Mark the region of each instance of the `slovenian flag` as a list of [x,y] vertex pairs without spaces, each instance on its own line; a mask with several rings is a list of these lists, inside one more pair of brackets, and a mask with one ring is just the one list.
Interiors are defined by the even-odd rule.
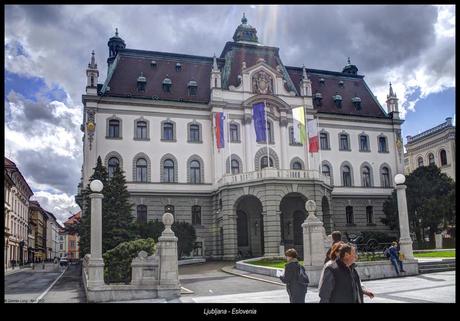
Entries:
[[225,147],[224,130],[224,120],[225,118],[223,113],[221,112],[216,112],[215,117],[215,122],[216,126],[215,130],[216,134],[216,138],[217,148],[220,149]]
[[309,143],[309,147],[308,151],[311,153],[314,153],[319,151],[319,146],[317,128],[316,120],[314,119],[310,119],[312,120],[308,120],[307,124],[308,128]]
[[301,143],[302,145],[305,143],[306,139],[305,120],[305,115],[304,108],[305,107],[301,106],[292,109],[294,127],[293,125],[294,135],[294,141],[297,143]]

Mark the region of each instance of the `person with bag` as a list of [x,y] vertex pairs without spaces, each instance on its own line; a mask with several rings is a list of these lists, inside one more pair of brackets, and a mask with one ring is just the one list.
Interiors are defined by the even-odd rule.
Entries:
[[[392,241],[392,246],[389,248],[390,260],[396,271],[396,273],[399,277],[401,271],[402,272],[406,272],[403,268],[403,264],[401,258],[403,258],[403,257],[402,253],[401,255],[398,249],[398,244],[395,240],[393,243]],[[398,264],[399,266],[399,271],[398,268]]]
[[286,284],[286,286],[290,301],[290,303],[305,303],[305,297],[309,281],[304,267],[299,264],[298,259],[298,255],[295,249],[288,249],[285,253],[286,259],[288,262],[285,266],[285,273],[279,277],[282,282]]

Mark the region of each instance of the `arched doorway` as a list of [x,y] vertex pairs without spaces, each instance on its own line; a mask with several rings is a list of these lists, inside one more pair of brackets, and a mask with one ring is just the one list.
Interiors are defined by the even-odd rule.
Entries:
[[238,256],[243,258],[264,256],[264,225],[262,211],[262,203],[257,197],[250,195],[245,195],[238,200],[235,204],[237,228],[237,240]]
[[303,255],[303,230],[302,225],[306,218],[307,214],[305,209],[305,205],[307,198],[303,195],[299,193],[289,193],[283,197],[280,203],[280,209],[281,215],[280,219],[281,237],[282,244],[284,245],[285,249],[295,248],[301,258]]

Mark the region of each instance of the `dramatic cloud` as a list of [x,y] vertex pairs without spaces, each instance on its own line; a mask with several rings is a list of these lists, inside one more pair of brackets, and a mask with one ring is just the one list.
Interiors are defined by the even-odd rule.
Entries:
[[[408,111],[416,112],[416,102],[430,95],[455,86],[455,10],[454,6],[403,5],[290,6],[228,5],[116,6],[94,5],[79,6],[69,5],[16,5],[5,7],[5,70],[23,79],[24,88],[39,78],[45,85],[36,92],[33,99],[18,89],[6,93],[6,156],[10,155],[42,191],[49,190],[41,197],[50,199],[51,195],[63,195],[70,198],[75,192],[80,178],[82,135],[79,130],[82,114],[81,96],[84,92],[86,84],[85,72],[91,51],[95,50],[100,74],[99,83],[105,82],[107,70],[108,42],[116,27],[129,48],[209,56],[219,55],[227,41],[231,41],[244,11],[249,24],[257,28],[260,42],[266,45],[279,47],[284,65],[341,71],[349,56],[384,107],[390,80],[400,100],[402,118]],[[55,165],[54,177],[48,177],[50,170]],[[43,168],[33,162],[49,163]]]

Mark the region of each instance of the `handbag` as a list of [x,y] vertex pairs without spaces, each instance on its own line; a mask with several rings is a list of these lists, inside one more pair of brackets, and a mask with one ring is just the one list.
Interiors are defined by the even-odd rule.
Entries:
[[399,253],[399,260],[402,261],[406,258],[405,257],[403,253]]

